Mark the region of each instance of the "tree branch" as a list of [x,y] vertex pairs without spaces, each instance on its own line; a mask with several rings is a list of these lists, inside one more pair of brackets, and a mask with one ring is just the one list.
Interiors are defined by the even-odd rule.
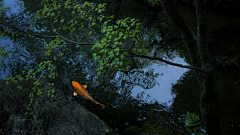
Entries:
[[[197,71],[204,72],[201,68],[194,67],[192,66],[188,66],[180,64],[175,63],[165,60],[161,58],[155,57],[157,56],[152,57],[144,55],[137,55],[131,52],[127,52],[132,55],[134,56],[132,57],[136,57],[145,58],[151,60],[157,60],[165,63],[171,65],[180,67],[185,68],[192,69]],[[127,51],[122,51],[120,50],[121,53],[125,52]]]
[[[152,57],[144,55],[137,55],[131,52],[126,51],[122,51],[120,50],[121,53],[126,52],[127,52],[133,56],[129,56],[132,57],[136,57],[145,58],[151,60],[157,60],[173,66],[176,66],[184,68],[192,69],[197,71],[204,72],[201,68],[194,67],[192,66],[188,66],[180,64],[175,63],[165,60],[161,58],[155,57],[157,56]],[[73,43],[77,45],[93,45],[96,43],[81,43],[73,41],[68,39],[56,32],[59,36],[45,36],[34,34],[30,34],[33,36],[47,38],[55,38],[59,37],[71,43]],[[29,34],[28,32],[23,31],[12,25],[8,24],[6,22],[3,24],[6,24],[24,33]],[[109,47],[107,47],[111,49],[113,48]]]

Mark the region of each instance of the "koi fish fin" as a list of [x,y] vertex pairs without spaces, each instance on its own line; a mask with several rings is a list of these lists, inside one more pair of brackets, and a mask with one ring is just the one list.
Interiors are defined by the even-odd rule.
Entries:
[[86,88],[88,86],[86,85],[82,85],[83,88]]
[[73,94],[75,96],[77,96],[77,92],[75,90]]

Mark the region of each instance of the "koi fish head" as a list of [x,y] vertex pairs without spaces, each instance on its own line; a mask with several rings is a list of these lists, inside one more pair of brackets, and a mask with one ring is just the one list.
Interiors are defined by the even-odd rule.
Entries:
[[77,86],[78,85],[82,85],[77,82],[73,81],[72,80],[72,85],[74,88],[75,90]]
[[72,80],[72,84],[75,90],[74,92],[74,96],[77,96],[75,95],[79,94],[84,97],[84,96],[88,95],[88,92],[84,89],[88,86],[84,85],[82,85],[77,82],[73,81]]

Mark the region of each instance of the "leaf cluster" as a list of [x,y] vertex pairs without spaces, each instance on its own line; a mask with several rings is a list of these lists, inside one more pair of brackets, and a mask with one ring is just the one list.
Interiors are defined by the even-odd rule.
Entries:
[[[39,66],[40,68],[35,71],[35,69],[30,69],[25,77],[26,79],[26,81],[30,79],[35,79],[36,76],[35,75],[41,72],[42,72],[41,69],[44,70],[48,69],[46,70],[53,71],[56,67],[50,63],[53,61],[45,61],[39,64]],[[34,94],[36,91],[38,96],[45,95],[46,93],[42,91],[42,87],[41,89],[42,84],[40,83],[38,79],[34,82],[33,92],[30,93],[29,96],[31,99],[30,103],[29,104],[29,108],[28,106],[27,110],[31,111],[31,110],[30,106],[32,105],[34,97]],[[10,83],[8,82],[11,81],[15,83],[17,83],[18,80],[22,81],[24,78],[21,76],[26,72],[25,70],[21,72],[23,73],[15,76],[16,77],[11,77],[11,76],[6,79],[6,85]],[[53,98],[56,93],[54,88],[53,90],[49,90],[47,95],[52,97],[50,98]],[[50,76],[49,74],[48,78],[53,79],[54,79],[59,75],[55,75],[53,72]],[[41,75],[40,78],[42,78],[46,79],[47,77],[47,76]],[[54,83],[52,83],[48,85],[50,86],[54,86]],[[18,87],[21,91],[22,87],[19,86]],[[27,115],[31,113],[27,112],[25,114]]]
[[[194,113],[190,113],[187,111],[186,119],[185,124],[186,127],[187,125],[186,130],[191,133],[196,133],[196,131],[200,129],[201,127],[200,128],[201,121],[198,120],[200,120],[199,116]],[[198,133],[196,134],[198,135],[202,135],[202,133]],[[192,129],[189,128],[191,127]]]

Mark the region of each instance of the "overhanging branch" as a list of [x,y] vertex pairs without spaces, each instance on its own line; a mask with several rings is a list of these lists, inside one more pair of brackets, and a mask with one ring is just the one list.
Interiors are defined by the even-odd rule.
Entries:
[[[155,57],[157,56],[152,57],[144,55],[137,55],[131,52],[126,51],[122,51],[120,50],[121,53],[127,52],[131,55],[133,55],[129,57],[136,57],[145,58],[151,60],[157,60],[165,63],[170,65],[184,68],[191,69],[202,72],[205,72],[200,68],[195,67],[191,66],[188,66],[180,64],[175,63],[165,60],[161,58]],[[61,38],[71,43],[73,43],[77,45],[93,45],[97,43],[81,43],[73,41],[68,39],[56,32],[59,36],[45,36],[34,34],[30,34],[33,36],[47,38]],[[16,27],[12,25],[5,23],[3,24],[6,24],[24,33],[29,34],[29,33],[19,29]],[[107,47],[111,49],[113,48],[109,47]]]
[[[197,71],[204,72],[201,68],[199,68],[191,66],[184,65],[175,63],[165,60],[161,58],[155,57],[157,56],[152,57],[144,55],[137,55],[131,52],[127,52],[132,55],[134,56],[132,57],[136,57],[145,58],[151,60],[157,60],[173,66],[176,66],[184,68],[192,69]],[[122,53],[125,51],[121,51]]]

